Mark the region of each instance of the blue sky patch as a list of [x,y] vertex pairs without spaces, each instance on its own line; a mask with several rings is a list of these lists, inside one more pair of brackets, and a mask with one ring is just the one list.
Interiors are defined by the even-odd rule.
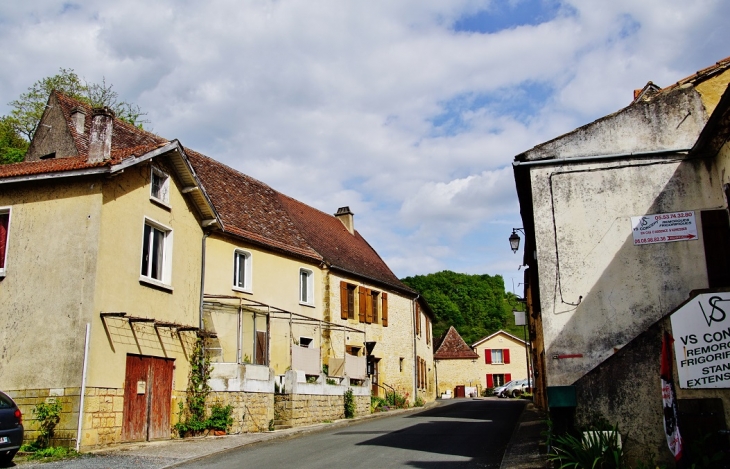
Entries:
[[487,34],[526,25],[538,25],[549,21],[557,17],[562,8],[559,2],[554,0],[496,0],[486,9],[470,15],[459,18],[453,25],[453,29],[458,32],[471,32]]
[[467,115],[485,108],[490,114],[508,116],[520,122],[527,124],[542,109],[553,94],[554,90],[550,84],[541,82],[524,82],[517,86],[504,88],[488,93],[467,93],[459,95],[443,103],[441,113],[430,119],[433,129],[434,136],[455,135],[471,129]]

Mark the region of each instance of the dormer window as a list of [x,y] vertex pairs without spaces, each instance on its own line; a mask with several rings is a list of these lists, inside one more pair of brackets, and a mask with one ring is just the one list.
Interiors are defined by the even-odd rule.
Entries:
[[164,205],[169,207],[169,190],[170,180],[169,175],[154,167],[152,167],[151,174],[151,199]]

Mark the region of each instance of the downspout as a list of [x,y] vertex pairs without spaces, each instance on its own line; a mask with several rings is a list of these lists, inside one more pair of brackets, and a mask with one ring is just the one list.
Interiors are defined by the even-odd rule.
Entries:
[[201,253],[201,277],[200,292],[199,315],[199,328],[201,332],[204,328],[204,323],[203,319],[204,315],[203,309],[204,297],[205,273],[206,261],[206,239],[210,236],[210,232],[205,232],[202,238]]
[[417,309],[417,302],[420,297],[419,293],[413,301],[413,312],[412,316],[413,320],[413,358],[414,362],[413,385],[414,393],[413,400],[414,404],[418,396],[418,389],[417,385],[418,375],[418,366],[417,345],[416,322],[421,318],[416,317]]
[[84,400],[86,388],[86,383],[88,360],[90,330],[91,324],[87,322],[86,326],[83,364],[81,386],[80,394],[79,413],[77,433],[76,444],[76,451],[78,452],[80,448],[84,409]]

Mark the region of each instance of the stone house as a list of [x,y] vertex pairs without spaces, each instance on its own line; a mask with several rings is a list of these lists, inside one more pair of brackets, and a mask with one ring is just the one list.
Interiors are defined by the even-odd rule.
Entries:
[[527,365],[526,350],[524,341],[506,332],[501,330],[479,340],[470,346],[466,344],[453,326],[444,333],[434,354],[437,373],[438,391],[441,395],[450,391],[452,396],[458,396],[457,387],[476,388],[476,392],[481,395],[484,390],[499,386],[512,380],[523,379],[527,378]]
[[[729,58],[663,89],[651,83],[634,93],[634,100],[627,107],[516,156],[513,165],[524,229],[525,295],[536,382],[535,402],[569,425],[587,426],[599,415],[629,434],[624,448],[634,461],[654,455],[661,462],[672,463],[662,428],[663,412],[659,378],[661,332],[672,330],[669,317],[702,289],[730,287],[730,258],[728,254],[728,186],[730,182],[727,161]],[[680,426],[688,429],[688,445],[693,428],[724,428],[730,416],[730,380],[708,389],[678,387]],[[694,424],[689,415],[705,408],[715,423]]]
[[[0,387],[16,398],[26,415],[40,399],[59,399],[64,405],[58,436],[83,449],[115,442],[169,438],[188,379],[190,353],[198,337],[205,338],[206,351],[214,363],[211,400],[233,404],[235,431],[264,431],[276,417],[295,425],[341,417],[343,391],[353,388],[359,413],[369,412],[371,390],[393,389],[428,400],[434,397],[430,310],[416,292],[403,285],[355,229],[349,208],[333,217],[277,192],[258,181],[183,146],[124,123],[107,110],[102,112],[54,91],[24,162],[0,167],[0,303],[6,312],[0,326],[5,344],[10,344],[0,359]],[[352,306],[365,313],[363,321],[342,314],[341,283],[356,286],[357,296]],[[51,288],[33,288],[39,280]]]

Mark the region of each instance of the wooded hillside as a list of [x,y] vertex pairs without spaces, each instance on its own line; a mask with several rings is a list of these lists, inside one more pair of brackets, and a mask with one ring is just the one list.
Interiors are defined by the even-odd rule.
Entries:
[[433,336],[438,337],[453,325],[468,345],[502,328],[521,338],[523,334],[522,326],[515,327],[512,309],[522,309],[514,294],[505,291],[503,278],[499,275],[491,276],[486,274],[478,275],[461,274],[450,271],[441,272],[402,278],[402,282],[420,292],[434,311],[436,319],[433,325]]

